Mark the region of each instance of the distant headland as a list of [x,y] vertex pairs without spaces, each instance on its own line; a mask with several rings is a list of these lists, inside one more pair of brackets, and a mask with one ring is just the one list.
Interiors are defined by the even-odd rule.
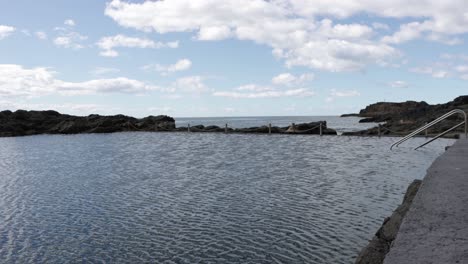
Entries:
[[[399,103],[389,102],[379,102],[368,106],[360,111],[359,113],[342,115],[342,117],[351,116],[356,116],[364,118],[358,122],[375,122],[382,123],[380,129],[382,135],[400,136],[405,135],[414,130],[444,114],[454,109],[461,109],[468,113],[468,95],[456,97],[454,100],[444,104],[431,105],[423,101],[419,102],[413,101],[408,101]],[[452,117],[429,129],[429,134],[434,134],[442,132],[450,128],[463,120],[456,116]],[[346,132],[342,135],[349,135],[368,136],[377,135],[379,128],[375,127],[370,129],[354,132]]]
[[[154,132],[154,131],[177,132],[187,131],[194,132],[210,132],[284,134],[311,134],[338,135],[335,130],[327,127],[327,121],[322,121],[299,124],[293,124],[287,127],[266,126],[243,128],[235,128],[198,125],[192,126],[176,127],[175,119],[167,115],[150,116],[143,118],[138,118],[122,115],[103,116],[94,114],[87,116],[76,116],[64,114],[52,110],[42,111],[34,111],[18,110],[14,112],[8,110],[0,112],[0,137],[8,137],[45,134],[70,134],[93,133],[106,133],[136,131]],[[400,136],[408,133],[443,114],[457,108],[468,112],[468,95],[456,97],[453,101],[444,104],[430,105],[425,102],[408,101],[399,103],[387,102],[381,102],[369,105],[358,113],[341,115],[344,117],[355,116],[364,118],[358,122],[371,122],[382,123],[381,125],[365,130],[353,132],[344,132],[343,135],[352,136],[369,136],[380,135]],[[439,133],[451,127],[461,120],[455,116],[430,129],[429,133]]]

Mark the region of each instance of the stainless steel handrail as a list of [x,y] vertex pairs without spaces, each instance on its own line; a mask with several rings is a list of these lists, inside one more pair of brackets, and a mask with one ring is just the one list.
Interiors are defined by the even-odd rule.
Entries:
[[419,128],[398,141],[392,144],[390,148],[391,150],[394,146],[398,146],[402,143],[413,137],[423,131],[444,120],[450,116],[451,116],[455,114],[463,114],[465,120],[461,123],[436,136],[435,138],[421,145],[416,148],[417,149],[431,142],[440,137],[464,124],[465,124],[465,137],[468,138],[468,128],[467,115],[464,110],[458,109],[454,109],[431,122]]

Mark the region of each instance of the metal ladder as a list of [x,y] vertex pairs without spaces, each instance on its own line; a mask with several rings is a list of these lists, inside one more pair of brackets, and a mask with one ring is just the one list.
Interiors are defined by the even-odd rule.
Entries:
[[465,125],[465,138],[468,138],[468,133],[467,135],[468,128],[467,115],[464,110],[458,109],[454,109],[431,122],[419,128],[413,132],[396,142],[391,145],[390,150],[395,146],[397,147],[402,143],[413,137],[418,134],[425,130],[442,121],[455,114],[462,114],[464,117],[464,121],[441,133],[430,140],[419,146],[414,149],[415,150],[416,150],[428,144],[450,132],[463,125]]

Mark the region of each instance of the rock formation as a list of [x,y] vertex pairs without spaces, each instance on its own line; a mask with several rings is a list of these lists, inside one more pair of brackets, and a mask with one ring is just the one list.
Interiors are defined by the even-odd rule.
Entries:
[[[271,126],[271,134],[320,134],[320,122],[322,125],[322,135],[337,135],[337,132],[333,129],[328,128],[326,121],[319,121],[315,122],[296,124],[294,126],[283,127]],[[237,128],[229,128],[226,130],[230,133],[258,133],[269,134],[269,126],[259,126],[261,127]],[[190,127],[190,132],[225,132],[225,127],[196,125]],[[188,131],[188,127],[180,127],[175,130],[178,131]]]
[[[139,119],[132,117],[121,115],[108,116],[94,115],[85,116],[85,117],[61,114],[55,111],[32,111],[18,110],[14,112],[8,110],[0,112],[0,137],[21,136],[43,134],[67,134],[90,133],[106,133],[130,131],[188,131],[187,127],[176,128],[174,118],[162,115],[158,116],[150,116]],[[337,135],[336,131],[327,127],[326,121],[321,121],[296,125],[295,131],[288,131],[289,127],[271,127],[271,133],[304,134],[319,134],[320,130],[319,126],[322,122],[322,134],[327,135]],[[229,129],[226,130],[231,133],[269,133],[269,127],[265,126],[258,127]],[[197,125],[190,127],[190,132],[225,132],[225,127]]]
[[402,204],[395,210],[391,216],[386,218],[378,231],[366,247],[362,249],[355,261],[356,264],[378,264],[382,263],[387,253],[389,252],[391,244],[396,237],[403,219],[409,208],[422,182],[421,180],[414,180],[409,186],[404,197]]
[[18,110],[14,112],[10,111],[4,111],[0,112],[0,136],[4,137],[11,136],[18,136],[42,134],[66,134],[89,133],[106,133],[128,131],[169,131],[175,129],[175,121],[172,117],[164,116],[150,116],[140,119],[135,118],[122,115],[107,116],[93,115],[82,117],[61,114],[55,111],[32,111]]
[[[409,101],[401,103],[397,103],[381,102],[367,106],[366,108],[360,111],[359,116],[364,118],[359,122],[385,122],[381,128],[381,135],[396,135],[400,136],[408,133],[416,129],[446,113],[454,109],[461,109],[468,113],[468,96],[461,96],[448,103],[435,105],[430,105],[425,102],[421,102]],[[450,118],[429,129],[428,134],[437,134],[442,132],[463,121],[459,115],[455,115]],[[377,135],[379,130],[375,127],[370,129],[356,132],[346,132],[342,135],[358,135],[362,136],[371,135]]]

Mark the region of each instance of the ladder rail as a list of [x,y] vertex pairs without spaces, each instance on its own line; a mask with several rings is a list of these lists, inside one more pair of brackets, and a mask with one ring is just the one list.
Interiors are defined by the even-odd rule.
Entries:
[[443,136],[459,127],[464,124],[465,124],[465,121],[462,121],[462,122],[443,132],[439,134],[430,140],[415,148],[414,150],[416,150],[434,141]]
[[[429,123],[417,129],[403,138],[396,142],[391,145],[390,150],[394,147],[397,146],[418,134],[423,131],[433,126],[438,123],[455,114],[461,114],[464,116],[465,132],[465,137],[468,138],[468,128],[467,115],[464,110],[458,109],[454,109]],[[452,128],[454,129],[450,129],[450,132],[451,131],[456,128]],[[456,126],[458,127],[462,124],[460,124]]]

